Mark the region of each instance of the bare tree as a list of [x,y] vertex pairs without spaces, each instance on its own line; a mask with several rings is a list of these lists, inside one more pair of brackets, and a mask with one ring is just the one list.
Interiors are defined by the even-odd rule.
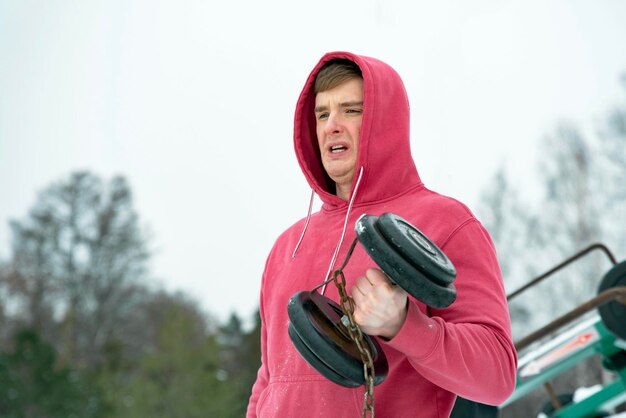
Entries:
[[[602,235],[608,240],[610,245],[622,256],[626,256],[626,235],[618,224],[626,218],[626,102],[610,111],[598,133],[600,148],[598,155],[598,167],[603,173],[603,182],[602,187],[606,192],[602,194],[600,200],[602,207],[600,215],[602,222]],[[624,92],[626,95],[626,73],[623,77]]]
[[[531,211],[528,205],[522,201],[518,187],[511,182],[504,167],[501,167],[494,176],[492,181],[482,194],[480,204],[477,210],[479,217],[489,232],[495,244],[507,293],[510,293],[525,284],[529,276],[528,267],[531,255],[528,250],[532,236],[531,232],[532,218]],[[528,332],[532,317],[531,312],[532,307],[522,303],[512,303],[510,307],[514,337],[518,338]]]
[[131,190],[123,177],[115,177],[107,184],[89,172],[76,172],[64,181],[54,184],[39,194],[37,201],[25,220],[11,222],[13,237],[13,253],[6,279],[11,294],[23,302],[19,315],[24,323],[39,330],[45,336],[58,344],[62,358],[85,365],[93,365],[98,362],[102,347],[115,335],[120,323],[131,313],[135,303],[134,296],[137,286],[145,278],[148,254],[145,235],[139,226],[137,215],[133,210]]
[[[544,186],[544,195],[535,208],[520,204],[517,193],[501,170],[483,197],[482,216],[495,241],[508,289],[514,288],[525,272],[527,281],[592,243],[599,241],[607,243],[619,259],[626,251],[626,239],[621,222],[626,216],[626,105],[613,110],[603,122],[597,136],[584,134],[581,129],[570,123],[562,123],[544,142],[539,168],[539,176]],[[594,296],[601,278],[611,267],[604,256],[594,254],[585,258],[523,294],[510,304],[514,335],[525,335]],[[596,383],[604,377],[599,363],[597,359],[577,365],[554,382],[558,391],[567,392],[578,387]],[[541,391],[536,391],[502,411],[501,417],[533,416],[547,396]]]
[[[593,141],[584,137],[580,130],[571,124],[563,124],[545,142],[545,153],[541,161],[540,170],[545,186],[545,196],[541,206],[541,210],[537,215],[538,235],[541,236],[543,258],[538,258],[544,265],[541,269],[546,270],[592,243],[602,239],[601,232],[599,197],[604,190],[598,186],[603,181],[599,176],[597,163],[592,148]],[[595,254],[581,260],[558,276],[551,278],[546,290],[551,294],[552,298],[544,298],[545,311],[553,318],[578,305],[595,294],[600,277],[608,267],[604,259]]]

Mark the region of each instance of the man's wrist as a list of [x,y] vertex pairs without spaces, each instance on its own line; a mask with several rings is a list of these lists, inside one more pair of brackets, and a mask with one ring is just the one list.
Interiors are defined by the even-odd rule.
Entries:
[[393,321],[393,323],[382,332],[379,336],[386,340],[390,340],[394,338],[398,334],[402,328],[406,320],[408,308],[409,301],[407,296],[404,309],[400,310],[397,320]]

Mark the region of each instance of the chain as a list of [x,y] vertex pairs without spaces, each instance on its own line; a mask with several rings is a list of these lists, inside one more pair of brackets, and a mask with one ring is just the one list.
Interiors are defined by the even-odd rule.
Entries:
[[374,418],[374,379],[375,373],[371,351],[369,346],[364,339],[363,333],[358,325],[354,320],[353,315],[355,305],[353,299],[347,294],[345,277],[343,271],[357,243],[357,239],[355,239],[352,244],[344,261],[341,267],[333,272],[332,280],[338,289],[340,297],[340,305],[344,315],[341,319],[342,324],[347,330],[350,337],[356,344],[362,361],[365,381],[365,386],[364,401],[362,413],[362,418],[370,417]]

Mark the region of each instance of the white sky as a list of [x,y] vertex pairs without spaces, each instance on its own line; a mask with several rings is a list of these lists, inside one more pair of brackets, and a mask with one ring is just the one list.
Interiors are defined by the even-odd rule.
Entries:
[[0,0],[0,258],[9,258],[9,218],[23,218],[34,203],[37,192],[75,170],[87,169],[107,179],[116,173],[128,177],[142,223],[151,229],[155,251],[151,271],[170,289],[182,289],[197,299],[207,311],[224,319],[233,310],[248,317],[257,306],[260,277],[266,256],[277,234],[306,214],[309,191],[292,152],[292,123],[295,101],[311,68],[325,51],[346,50],[380,58],[395,67],[405,81],[412,108],[412,147],[421,176],[429,187],[476,206],[479,194],[500,164],[505,164],[522,186],[531,187],[538,141],[562,119],[590,123],[623,97],[618,78],[626,69],[626,2],[618,0],[480,1],[319,0],[314,2],[282,1],[62,1]]

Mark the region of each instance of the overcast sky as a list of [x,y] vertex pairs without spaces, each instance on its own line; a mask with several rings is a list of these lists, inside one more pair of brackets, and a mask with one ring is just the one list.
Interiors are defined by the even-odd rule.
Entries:
[[295,102],[308,72],[325,51],[346,50],[379,58],[394,66],[406,83],[412,110],[412,147],[417,166],[426,185],[476,207],[481,192],[499,165],[506,165],[514,179],[531,188],[539,141],[563,119],[589,125],[624,96],[618,79],[626,69],[626,0],[488,1],[393,1],[389,0],[329,1],[126,1],[0,0],[0,259],[10,256],[8,219],[23,218],[34,203],[38,191],[76,170],[87,169],[107,179],[118,173],[129,179],[142,224],[152,231],[152,274],[168,288],[187,291],[211,313],[224,319],[232,310],[249,317],[257,307],[261,272],[272,243],[281,231],[306,214],[309,191],[292,152],[292,124]]

